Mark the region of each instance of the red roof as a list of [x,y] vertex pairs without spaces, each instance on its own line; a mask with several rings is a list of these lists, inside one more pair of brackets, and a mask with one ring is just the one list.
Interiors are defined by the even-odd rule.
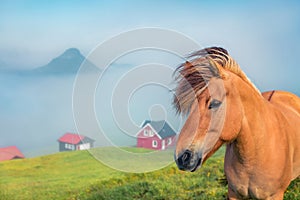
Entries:
[[57,140],[60,142],[62,142],[72,144],[77,144],[85,138],[86,137],[78,134],[70,133],[65,133],[65,134]]
[[16,146],[8,146],[10,147],[0,148],[0,161],[11,160],[17,158],[25,158],[25,157]]

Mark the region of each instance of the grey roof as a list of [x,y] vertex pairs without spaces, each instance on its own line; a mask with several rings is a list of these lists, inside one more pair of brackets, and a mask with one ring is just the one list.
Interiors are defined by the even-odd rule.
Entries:
[[142,126],[143,127],[147,125],[148,124],[150,124],[153,129],[155,129],[155,130],[159,135],[162,139],[172,136],[176,135],[176,133],[165,120],[157,121],[145,120]]

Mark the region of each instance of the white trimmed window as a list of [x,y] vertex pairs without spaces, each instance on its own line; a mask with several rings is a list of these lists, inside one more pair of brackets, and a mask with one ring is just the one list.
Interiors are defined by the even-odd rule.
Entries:
[[168,140],[167,144],[170,145],[172,144],[172,138],[168,138]]
[[74,145],[66,143],[65,144],[65,149],[69,149],[74,150]]
[[153,140],[152,143],[152,147],[157,147],[158,144],[156,140]]
[[149,136],[149,131],[146,129],[144,129],[144,136]]
[[147,137],[153,137],[154,135],[154,131],[153,133],[152,129],[148,128],[149,129],[145,128],[143,131],[143,135]]
[[152,130],[148,130],[150,131],[148,132],[150,137],[152,137],[154,134]]

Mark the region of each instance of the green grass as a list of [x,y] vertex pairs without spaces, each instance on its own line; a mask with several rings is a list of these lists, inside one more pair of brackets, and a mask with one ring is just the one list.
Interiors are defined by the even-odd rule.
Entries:
[[91,200],[106,199],[171,199],[225,199],[226,195],[226,187],[224,184],[220,183],[222,178],[224,178],[222,166],[223,166],[223,152],[221,151],[206,163],[200,171],[193,173],[179,171],[174,163],[163,169],[148,173],[130,173],[121,178],[114,178],[104,181],[100,181],[87,189],[88,192],[82,193],[77,196],[78,199],[87,199]]
[[62,153],[30,159],[7,161],[7,162],[0,163],[0,174],[1,178],[0,183],[0,199],[45,199],[45,197],[52,199],[70,199],[79,190],[100,180],[110,179],[116,177],[122,177],[124,174],[115,170],[108,168],[96,160],[86,151],[78,151],[76,152],[68,152]]
[[[35,158],[9,161],[0,163],[0,199],[25,199],[69,199],[87,200],[110,199],[216,199],[225,199],[227,192],[227,187],[223,182],[223,160],[224,148],[211,158],[205,163],[201,169],[194,173],[184,172],[178,170],[174,163],[156,171],[145,173],[127,173],[112,169],[103,164],[97,160],[87,151],[68,152]],[[289,187],[285,195],[285,199],[300,199],[300,180],[295,180]],[[113,160],[111,164],[117,164],[127,169],[131,169],[136,160],[130,162],[123,158],[119,157]],[[94,155],[116,156],[111,148],[94,149]],[[160,157],[150,162],[146,162],[145,158],[141,158],[140,162],[145,165],[146,169],[150,168],[163,161],[164,157]],[[132,148],[127,148],[123,150],[137,154],[148,152],[150,157],[152,152],[147,150]],[[136,167],[137,172],[143,168]],[[128,162],[128,166],[124,165]]]

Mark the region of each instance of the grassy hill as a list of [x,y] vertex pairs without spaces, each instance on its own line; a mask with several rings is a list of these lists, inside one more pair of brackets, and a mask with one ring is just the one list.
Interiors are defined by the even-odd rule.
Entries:
[[[162,169],[153,172],[145,173],[127,173],[112,169],[104,165],[98,161],[87,151],[68,152],[35,158],[9,161],[0,163],[0,199],[80,199],[138,199],[225,199],[227,188],[223,180],[223,159],[224,149],[221,149],[215,156],[207,161],[201,169],[194,173],[183,172],[178,170],[174,163]],[[285,199],[300,199],[300,181],[298,180],[291,184],[285,196]],[[105,153],[111,150],[108,148],[96,149],[100,153]],[[128,150],[135,152],[147,151],[133,148]]]

